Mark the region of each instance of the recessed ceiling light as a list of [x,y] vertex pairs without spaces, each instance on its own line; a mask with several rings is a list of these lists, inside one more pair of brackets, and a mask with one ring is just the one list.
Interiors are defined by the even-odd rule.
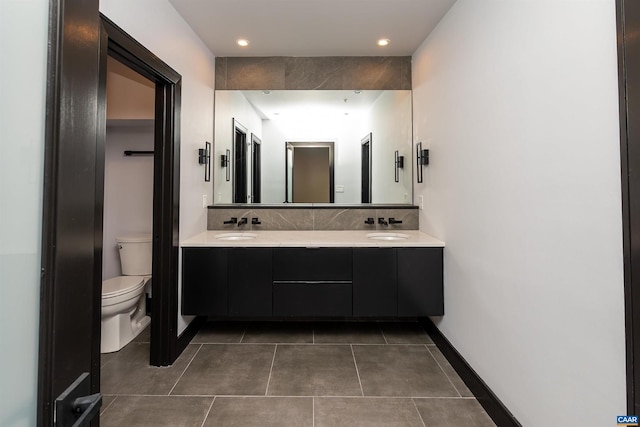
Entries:
[[354,94],[359,94],[362,92],[359,90],[354,90],[354,92],[353,90]]
[[249,45],[249,41],[245,39],[238,39],[237,42],[238,45],[242,47],[245,47]]
[[268,95],[272,92],[269,90],[264,90],[262,93],[265,95]]
[[379,39],[377,42],[378,46],[385,46],[389,45],[390,41],[389,39]]

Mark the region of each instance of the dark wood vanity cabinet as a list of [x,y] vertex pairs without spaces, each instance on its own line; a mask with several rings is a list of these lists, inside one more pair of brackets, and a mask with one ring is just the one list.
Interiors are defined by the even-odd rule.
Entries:
[[182,273],[182,315],[228,316],[228,248],[190,247],[183,248]]
[[444,315],[443,294],[443,248],[426,248],[412,247],[410,248],[354,248],[353,259],[353,315],[357,317],[416,317]]
[[352,317],[352,250],[348,248],[275,248],[274,253],[273,284],[273,312],[274,316],[291,317],[321,317],[325,316],[334,317]]
[[183,248],[182,313],[186,315],[245,317],[415,317],[443,315],[444,311],[443,296],[443,249],[414,247],[393,248],[195,248]]
[[230,316],[249,316],[268,317],[272,315],[272,248],[230,248],[228,259],[228,310]]
[[353,315],[357,317],[394,317],[398,315],[397,304],[397,273],[396,248],[353,248]]
[[397,248],[398,317],[440,316],[444,314],[443,279],[443,248]]

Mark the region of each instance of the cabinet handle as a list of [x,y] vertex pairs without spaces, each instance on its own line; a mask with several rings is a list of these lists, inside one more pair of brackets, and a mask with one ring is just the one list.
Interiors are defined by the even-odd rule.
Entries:
[[292,285],[312,285],[335,284],[352,284],[352,281],[348,280],[340,281],[342,280],[319,280],[313,281],[295,280],[293,281],[273,281],[273,284]]

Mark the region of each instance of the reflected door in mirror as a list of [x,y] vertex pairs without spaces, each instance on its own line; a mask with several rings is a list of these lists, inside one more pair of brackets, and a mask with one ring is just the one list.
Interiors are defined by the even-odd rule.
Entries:
[[286,194],[287,200],[296,203],[334,203],[334,197],[333,142],[287,142],[286,154],[287,185]]
[[362,139],[361,154],[361,203],[371,203],[371,195],[372,191],[371,178],[371,142],[372,136],[370,132],[366,137]]
[[252,203],[261,203],[261,141],[256,135],[252,134],[251,151],[252,155],[251,156],[251,180],[252,184],[251,197]]
[[234,119],[233,161],[233,203],[248,203],[247,184],[247,130]]

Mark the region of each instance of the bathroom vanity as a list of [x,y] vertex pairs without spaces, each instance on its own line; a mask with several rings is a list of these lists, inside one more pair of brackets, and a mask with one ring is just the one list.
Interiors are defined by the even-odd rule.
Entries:
[[206,231],[182,243],[182,314],[237,318],[303,318],[307,317],[372,318],[437,316],[443,314],[443,242],[419,231],[409,230],[400,233],[371,233],[364,231],[260,231],[249,233],[225,233],[218,231]]

